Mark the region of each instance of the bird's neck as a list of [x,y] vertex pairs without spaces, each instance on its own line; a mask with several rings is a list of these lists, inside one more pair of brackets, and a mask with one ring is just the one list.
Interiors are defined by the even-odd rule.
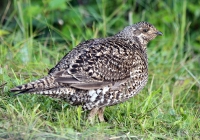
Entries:
[[136,42],[137,42],[144,53],[146,53],[147,49],[148,40],[146,40],[140,37],[136,37],[134,38]]
[[143,36],[141,35],[142,36],[138,36],[136,37],[139,42],[140,42],[141,46],[146,47],[144,48],[145,50],[147,45],[149,41],[149,40]]
[[[145,56],[146,61],[147,59],[147,45],[149,41],[150,40],[148,40],[145,38],[141,36],[134,37],[124,36],[120,33],[116,34],[114,37],[122,38],[127,40],[129,42],[129,44],[133,44],[135,43],[130,43],[131,42],[136,42],[138,45],[138,49],[140,49]],[[134,47],[136,47],[135,45]]]
[[138,50],[139,49],[140,49],[146,60],[147,61],[148,61],[147,54],[147,47],[148,41],[146,41],[138,37],[135,37],[134,39],[137,43],[139,46]]

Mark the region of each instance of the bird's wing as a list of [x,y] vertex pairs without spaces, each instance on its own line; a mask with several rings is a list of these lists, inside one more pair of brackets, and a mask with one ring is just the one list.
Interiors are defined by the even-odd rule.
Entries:
[[[130,72],[133,67],[134,69],[134,61],[138,58],[134,54],[138,52],[137,47],[133,46],[137,44],[130,44],[125,40],[121,38],[107,38],[105,39],[96,39],[87,41],[80,44],[63,58],[55,67],[50,70],[49,74],[54,76],[56,82],[66,83],[73,87],[81,89],[97,89],[102,87],[111,83],[123,81],[130,77]],[[143,57],[142,55],[141,53],[141,57]]]

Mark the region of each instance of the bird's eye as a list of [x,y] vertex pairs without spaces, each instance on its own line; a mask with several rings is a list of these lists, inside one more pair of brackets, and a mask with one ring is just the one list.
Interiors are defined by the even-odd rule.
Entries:
[[148,32],[148,29],[143,29],[143,33],[144,31],[145,33]]

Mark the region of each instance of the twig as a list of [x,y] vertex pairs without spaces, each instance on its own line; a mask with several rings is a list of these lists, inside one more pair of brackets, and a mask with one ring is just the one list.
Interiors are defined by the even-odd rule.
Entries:
[[9,0],[3,15],[1,19],[1,23],[2,25],[5,18],[6,18],[6,13],[7,15],[9,8],[10,10],[11,1]]
[[0,84],[0,88],[2,88],[8,83],[6,82],[1,85]]

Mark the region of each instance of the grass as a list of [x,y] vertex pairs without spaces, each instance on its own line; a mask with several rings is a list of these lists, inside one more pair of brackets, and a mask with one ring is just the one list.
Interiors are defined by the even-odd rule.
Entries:
[[[161,1],[148,2],[148,6],[141,1],[135,5],[136,1],[126,3],[117,1],[114,11],[108,9],[113,2],[103,1],[83,6],[75,6],[68,2],[66,3],[67,13],[60,15],[55,13],[55,9],[47,11],[43,11],[36,5],[29,0],[13,2],[13,11],[9,13],[2,13],[8,18],[5,23],[0,25],[0,86],[0,127],[0,139],[7,139],[100,139],[200,139],[200,79],[199,75],[200,71],[199,62],[200,44],[195,39],[196,33],[192,25],[193,21],[187,18],[187,10],[192,6],[188,0],[182,3],[178,1],[173,1],[173,3]],[[105,116],[108,121],[104,123],[100,123],[97,121],[92,125],[86,121],[87,113],[82,111],[81,107],[73,107],[63,101],[42,96],[26,94],[26,95],[15,96],[8,90],[12,87],[35,80],[47,74],[48,70],[54,66],[64,55],[79,43],[84,40],[112,35],[118,32],[130,23],[134,23],[142,20],[146,20],[155,25],[159,30],[163,32],[164,36],[158,37],[148,45],[149,73],[149,79],[148,84],[138,95],[126,102],[106,108],[105,112]],[[52,21],[52,16],[58,18],[69,18],[66,25],[60,29],[53,26]],[[152,7],[159,4],[161,10],[157,13]],[[40,12],[40,18],[36,17],[37,11]],[[38,9],[33,12],[30,9]]]

